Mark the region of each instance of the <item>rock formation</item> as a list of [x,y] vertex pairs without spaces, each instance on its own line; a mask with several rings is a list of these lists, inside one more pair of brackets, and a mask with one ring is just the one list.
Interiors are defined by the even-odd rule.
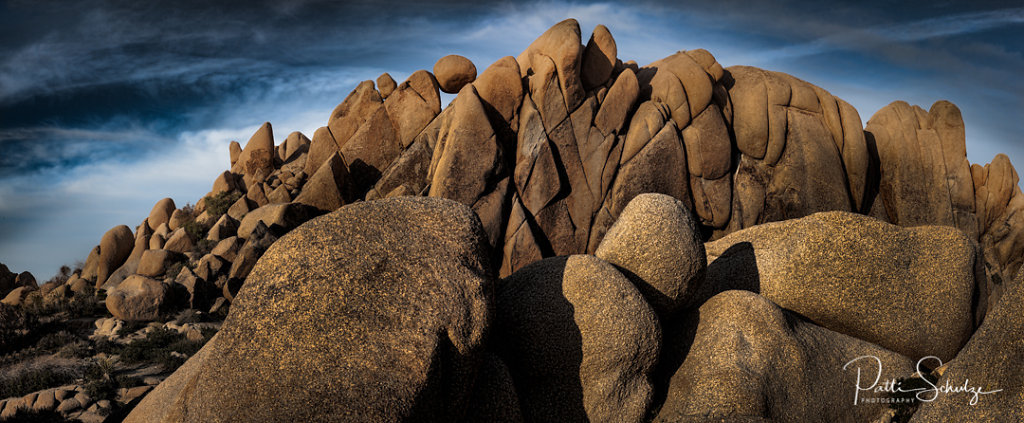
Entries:
[[[744,66],[723,67],[706,49],[683,50],[644,66],[621,60],[612,32],[599,25],[585,41],[576,20],[553,25],[517,56],[503,57],[480,72],[464,56],[446,56],[398,84],[389,73],[358,84],[309,138],[295,131],[278,145],[267,122],[245,144],[229,143],[227,167],[196,206],[162,199],[134,232],[125,225],[110,230],[67,282],[45,285],[47,292],[90,294],[93,287],[107,290],[106,308],[120,320],[150,321],[187,307],[229,314],[219,335],[141,402],[128,421],[372,420],[377,421],[701,421],[736,417],[753,421],[862,421],[896,415],[884,406],[852,404],[856,379],[842,365],[860,355],[878,356],[888,379],[921,380],[939,369],[914,369],[914,361],[931,355],[949,363],[944,379],[976,377],[1006,393],[987,396],[978,416],[953,398],[920,405],[921,421],[988,416],[1019,397],[1020,358],[984,358],[1002,338],[1019,333],[1020,289],[1014,279],[1024,260],[1024,202],[1017,173],[1003,154],[984,166],[967,162],[964,122],[956,105],[939,100],[929,110],[895,101],[863,123],[857,109],[818,86],[783,73]],[[35,295],[0,265],[0,293],[19,305]],[[442,108],[441,91],[458,94]]]

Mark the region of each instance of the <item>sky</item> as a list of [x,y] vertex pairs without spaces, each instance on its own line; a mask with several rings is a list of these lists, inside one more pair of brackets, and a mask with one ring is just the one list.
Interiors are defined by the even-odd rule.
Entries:
[[676,2],[459,1],[435,2],[382,0],[347,2],[291,0],[233,2],[44,1],[0,1],[0,261],[15,271],[29,270],[42,281],[54,275],[60,265],[83,261],[107,230],[119,224],[138,226],[158,199],[171,196],[179,206],[195,202],[210,190],[214,178],[229,167],[228,144],[232,139],[244,143],[264,121],[271,121],[277,143],[294,130],[310,136],[358,83],[387,71],[399,82],[418,69],[430,69],[441,56],[458,53],[472,60],[481,71],[502,56],[516,56],[549,26],[571,16],[580,22],[585,41],[596,24],[605,24],[616,39],[619,58],[646,64],[684,49],[706,48],[725,66],[749,65],[788,73],[822,87],[856,107],[865,123],[876,111],[897,99],[928,108],[937,100],[946,99],[960,106],[966,124],[968,160],[987,164],[996,153],[1006,153],[1014,164],[1024,163],[1024,10],[1022,2],[972,1],[745,2],[725,0]]

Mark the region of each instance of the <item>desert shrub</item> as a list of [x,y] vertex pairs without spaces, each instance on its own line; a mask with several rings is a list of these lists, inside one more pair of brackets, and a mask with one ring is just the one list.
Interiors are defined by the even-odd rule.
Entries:
[[36,348],[42,351],[47,352],[57,351],[67,345],[79,341],[79,339],[67,331],[58,331],[60,332],[50,333],[42,336],[36,344]]
[[85,393],[95,400],[115,400],[117,395],[117,391],[122,388],[130,388],[140,385],[141,381],[137,378],[124,375],[116,375],[114,363],[112,360],[98,360],[87,368],[85,372],[85,377],[86,381],[84,385]]
[[0,351],[11,351],[25,339],[35,325],[35,318],[18,307],[12,307],[4,304],[0,304]]
[[210,253],[217,244],[219,242],[203,238],[196,243],[196,247],[195,251],[199,254],[200,257],[204,256]]
[[6,372],[0,376],[0,398],[17,397],[41,390],[71,383],[83,376],[83,369],[76,366],[64,364],[31,364],[15,370]]
[[193,219],[188,219],[183,225],[183,227],[193,240],[200,240],[205,238],[206,233],[207,229]]
[[69,298],[47,299],[40,294],[38,290],[27,296],[23,307],[27,313],[36,316],[48,316],[60,313],[66,314],[65,319],[73,319],[87,317],[96,317],[106,315],[107,311],[102,301],[102,297],[86,294],[76,294]]
[[166,371],[172,371],[179,367],[185,362],[186,358],[180,355],[190,356],[196,353],[217,331],[210,329],[200,329],[204,339],[197,341],[190,341],[182,334],[170,329],[158,328],[149,332],[145,338],[136,340],[124,346],[120,353],[121,360],[127,364],[146,363],[157,363],[162,365]]
[[84,358],[90,356],[92,352],[89,342],[80,340],[75,342],[69,343],[60,348],[58,355],[62,357],[71,358]]
[[21,408],[8,418],[1,420],[6,423],[12,423],[16,422],[21,423],[60,423],[68,421],[62,414],[54,410],[38,410],[25,408]]
[[226,213],[229,208],[242,196],[241,192],[235,191],[230,191],[228,192],[221,192],[213,196],[206,196],[205,199],[207,213],[212,216],[218,217]]

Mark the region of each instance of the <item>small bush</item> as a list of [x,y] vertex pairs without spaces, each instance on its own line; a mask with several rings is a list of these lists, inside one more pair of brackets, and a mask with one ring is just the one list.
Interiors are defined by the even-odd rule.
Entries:
[[25,312],[21,308],[8,306],[4,304],[0,304],[0,351],[11,351],[22,342],[36,324],[35,316]]
[[178,368],[185,362],[186,358],[173,353],[183,354],[188,357],[194,354],[217,332],[213,330],[200,329],[204,339],[197,341],[186,340],[185,336],[173,330],[164,328],[159,328],[149,332],[145,338],[133,341],[127,345],[121,350],[120,357],[122,361],[128,364],[145,363],[145,362],[162,364],[166,371],[172,371]]
[[210,253],[217,244],[218,242],[204,238],[199,240],[196,244],[196,251],[200,257],[204,256]]
[[218,217],[226,213],[229,208],[242,196],[241,192],[235,191],[231,191],[227,192],[222,192],[215,195],[205,197],[206,211],[210,216]]
[[58,356],[69,358],[84,358],[90,356],[92,353],[92,349],[87,341],[78,341],[64,345],[58,352]]
[[25,408],[20,408],[12,415],[2,421],[4,422],[37,423],[60,423],[68,421],[62,414],[54,410],[37,410]]
[[40,339],[36,344],[36,348],[42,351],[49,352],[56,351],[69,344],[77,342],[79,339],[66,331],[60,331],[55,333],[50,333],[43,336]]
[[18,397],[41,390],[73,382],[82,376],[82,370],[71,366],[46,364],[38,366],[32,366],[0,378],[0,398]]

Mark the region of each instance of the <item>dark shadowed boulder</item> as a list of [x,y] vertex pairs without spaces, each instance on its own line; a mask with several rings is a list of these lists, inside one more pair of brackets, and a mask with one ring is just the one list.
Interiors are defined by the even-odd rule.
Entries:
[[314,207],[297,203],[287,203],[285,204],[271,204],[252,211],[242,219],[237,230],[237,235],[241,238],[249,238],[258,222],[262,222],[275,235],[280,236],[315,216],[322,213]]
[[545,259],[524,267],[503,281],[498,290],[494,338],[498,352],[507,363],[518,393],[525,421],[604,421],[639,422],[645,415],[654,395],[649,376],[657,360],[661,344],[661,333],[656,315],[632,283],[611,265],[593,256],[577,255]]
[[471,405],[467,403],[482,358],[484,337],[489,327],[492,283],[486,253],[487,243],[478,219],[469,208],[448,200],[406,197],[353,204],[307,223],[276,242],[251,273],[216,339],[153,393],[159,400],[146,402],[134,410],[128,421],[204,422],[214,420],[241,421],[458,421]]

